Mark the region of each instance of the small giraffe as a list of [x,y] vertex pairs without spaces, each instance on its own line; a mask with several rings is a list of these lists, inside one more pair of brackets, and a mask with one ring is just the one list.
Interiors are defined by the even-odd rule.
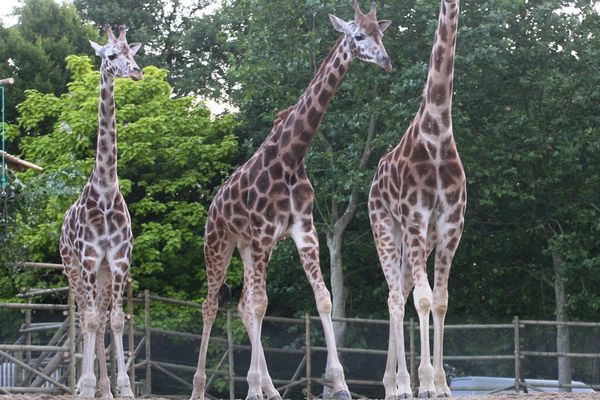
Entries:
[[133,397],[124,361],[122,334],[124,327],[124,316],[122,308],[122,292],[130,266],[133,241],[130,216],[119,186],[117,171],[117,153],[114,90],[114,78],[119,77],[129,77],[136,81],[142,79],[143,75],[133,57],[142,46],[138,43],[127,44],[125,26],[119,26],[120,34],[116,39],[110,27],[104,27],[109,42],[103,46],[90,41],[97,55],[101,57],[97,149],[96,162],[92,173],[79,198],[68,210],[64,219],[60,242],[60,252],[71,289],[74,293],[80,312],[80,325],[84,340],[82,374],[77,386],[78,395],[88,398],[94,398],[96,383],[94,372],[94,352],[97,348],[100,378],[99,383],[102,398],[113,398],[107,373],[104,337],[107,311],[112,302],[110,320],[117,357],[118,371],[116,394],[120,397]]
[[203,305],[203,331],[197,371],[194,377],[193,399],[204,399],[206,354],[212,325],[218,308],[217,297],[234,249],[238,247],[244,267],[244,284],[238,310],[249,335],[252,347],[251,361],[247,379],[249,387],[247,399],[262,400],[263,390],[269,399],[281,399],[269,375],[261,342],[261,326],[267,307],[266,276],[267,265],[276,242],[290,235],[294,241],[299,253],[303,268],[312,287],[323,326],[328,353],[327,364],[327,376],[331,379],[334,398],[351,398],[337,354],[331,318],[331,298],[320,271],[318,238],[313,223],[312,211],[314,192],[306,174],[303,160],[329,104],[354,58],[375,63],[387,71],[391,71],[391,62],[382,43],[383,31],[390,25],[390,21],[377,21],[374,2],[369,13],[364,15],[354,0],[355,19],[348,23],[330,14],[334,29],[345,34],[337,42],[297,103],[278,114],[271,131],[257,152],[226,181],[216,195],[209,209],[205,235],[205,252],[208,286],[207,298]]
[[[421,361],[418,371],[420,383],[418,397],[450,396],[442,363],[444,322],[448,301],[448,279],[452,260],[463,231],[466,202],[466,180],[453,135],[451,116],[451,106],[453,87],[454,60],[460,0],[442,0],[438,24],[429,66],[428,79],[419,111],[397,147],[382,158],[372,183],[368,204],[371,224],[379,257],[389,288],[390,337],[386,369],[383,381],[387,399],[412,397],[404,350],[403,321],[405,304],[411,289],[415,288],[413,295],[420,322]],[[432,292],[427,278],[426,259],[435,246],[435,285]],[[433,310],[434,332],[433,367],[430,361],[429,336],[429,312]]]

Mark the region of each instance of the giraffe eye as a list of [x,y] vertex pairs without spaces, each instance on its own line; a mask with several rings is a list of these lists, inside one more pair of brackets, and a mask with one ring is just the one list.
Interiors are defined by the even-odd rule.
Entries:
[[108,54],[108,59],[111,60],[117,59],[116,58],[117,56],[113,54],[109,55]]
[[359,33],[360,34],[356,34],[354,37],[356,41],[361,41],[365,39],[364,35]]

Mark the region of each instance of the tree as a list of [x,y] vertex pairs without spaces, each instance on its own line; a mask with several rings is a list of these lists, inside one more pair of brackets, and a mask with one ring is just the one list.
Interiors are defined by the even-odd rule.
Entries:
[[83,23],[74,7],[67,3],[59,4],[52,0],[25,0],[22,6],[14,11],[19,17],[17,24],[8,28],[0,26],[0,76],[5,77],[11,76],[15,78],[15,84],[9,88],[6,104],[7,121],[14,121],[16,117],[16,105],[25,99],[25,89],[33,89],[57,95],[63,94],[70,77],[64,62],[66,55],[89,52],[89,40],[97,40],[97,34],[91,25]]
[[[197,94],[205,96],[212,93],[214,73],[226,58],[224,53],[217,55],[226,44],[225,35],[217,30],[211,15],[205,15],[205,8],[215,2],[208,0],[197,1],[192,3],[179,0],[153,0],[149,1],[133,0],[122,1],[112,0],[75,0],[74,4],[84,18],[100,28],[106,23],[127,25],[131,42],[135,41],[143,43],[145,51],[141,52],[137,58],[139,65],[152,65],[170,70],[169,81],[177,94],[184,95]],[[213,63],[206,63],[210,53]]]
[[[175,98],[166,80],[167,71],[146,66],[143,81],[116,80],[116,96],[120,183],[131,213],[135,241],[134,246],[132,273],[137,285],[159,293],[182,298],[198,298],[202,293],[198,290],[204,280],[202,249],[202,238],[206,212],[215,188],[231,168],[229,162],[236,151],[236,140],[232,133],[237,123],[232,116],[213,118],[205,106],[189,97]],[[27,133],[19,138],[22,155],[45,166],[44,173],[36,177],[29,173],[18,174],[23,186],[19,194],[24,201],[14,216],[14,240],[22,243],[23,253],[20,260],[59,261],[57,246],[64,212],[77,197],[91,170],[95,155],[99,72],[93,70],[88,57],[68,56],[68,70],[75,79],[68,84],[69,92],[59,97],[32,90],[27,92],[27,98],[19,107],[18,126]],[[234,271],[229,279],[241,279]],[[194,322],[183,318],[179,322],[186,324]],[[27,279],[28,273],[14,279]],[[170,320],[182,317],[173,315]]]

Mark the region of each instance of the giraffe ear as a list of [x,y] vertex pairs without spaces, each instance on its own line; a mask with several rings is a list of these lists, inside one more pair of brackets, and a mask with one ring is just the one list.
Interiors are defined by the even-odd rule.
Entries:
[[334,28],[337,31],[345,34],[351,36],[353,32],[349,23],[329,13],[329,17]]
[[90,42],[91,47],[95,50],[95,54],[98,56],[102,56],[101,49],[102,51],[102,46],[95,42],[90,40],[89,42]]
[[135,55],[139,50],[142,46],[142,44],[140,43],[132,43],[128,45],[133,55]]
[[381,20],[377,22],[382,33],[387,29],[389,28],[389,27],[392,23],[392,21],[388,20]]

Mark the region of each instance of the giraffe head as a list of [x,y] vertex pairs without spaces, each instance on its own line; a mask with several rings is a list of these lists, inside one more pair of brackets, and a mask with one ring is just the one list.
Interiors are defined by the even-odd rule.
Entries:
[[353,56],[362,60],[376,64],[388,72],[392,69],[391,61],[382,43],[383,32],[390,26],[391,21],[387,20],[383,20],[377,21],[375,0],[372,2],[370,11],[366,14],[362,12],[356,0],[353,0],[352,5],[355,11],[355,19],[347,22],[335,16],[330,14],[331,21],[335,30],[344,33],[349,42]]
[[90,42],[96,53],[102,60],[101,70],[102,70],[114,77],[130,77],[136,81],[143,79],[143,74],[141,70],[134,59],[134,56],[142,46],[140,43],[127,44],[126,35],[127,28],[123,25],[119,25],[119,38],[115,37],[110,26],[106,25],[104,29],[108,37],[108,42],[103,46],[91,41]]

